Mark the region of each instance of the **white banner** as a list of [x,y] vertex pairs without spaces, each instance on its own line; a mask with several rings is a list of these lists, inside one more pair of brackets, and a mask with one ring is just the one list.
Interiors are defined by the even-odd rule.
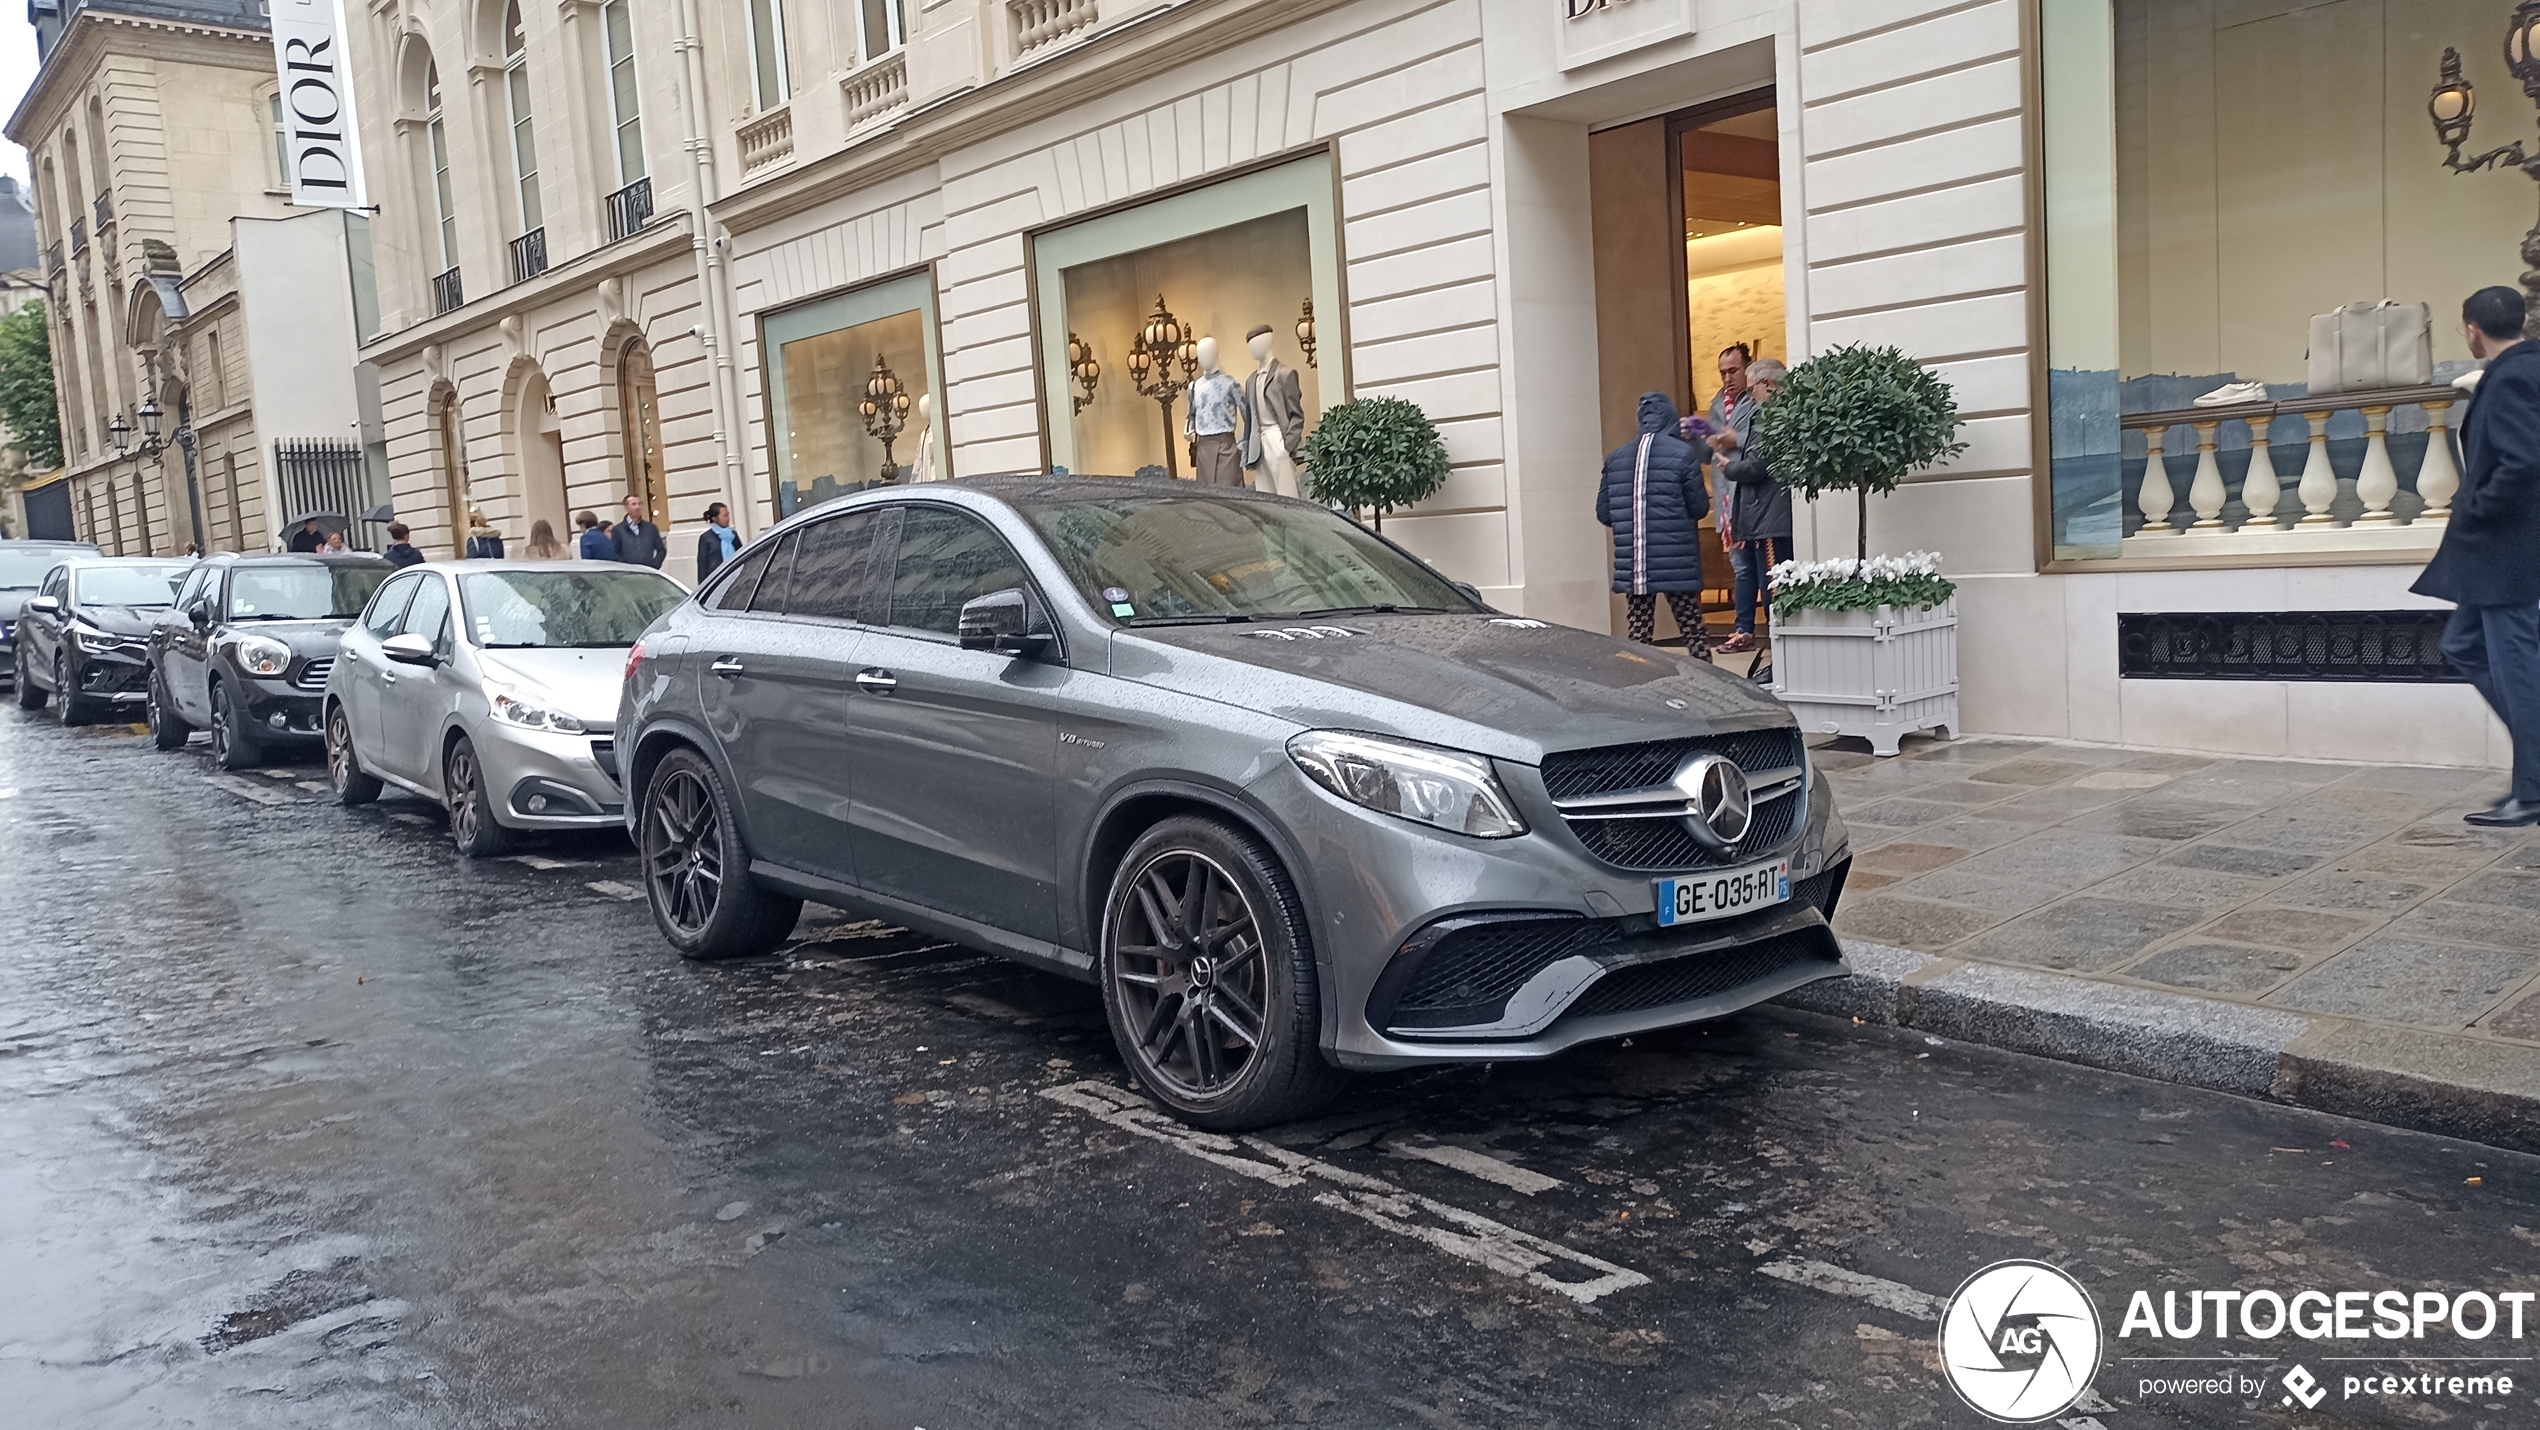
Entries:
[[341,0],[271,0],[271,20],[293,205],[367,209],[368,204],[361,166],[350,60],[343,39]]

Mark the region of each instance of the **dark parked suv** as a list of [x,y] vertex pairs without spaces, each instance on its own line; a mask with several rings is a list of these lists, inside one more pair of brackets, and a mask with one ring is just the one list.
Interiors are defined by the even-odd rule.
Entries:
[[177,593],[175,606],[155,627],[150,637],[147,710],[151,730],[160,749],[178,749],[196,728],[209,729],[216,757],[226,769],[258,764],[269,746],[312,745],[323,740],[324,693],[342,633],[395,568],[373,555],[215,555],[202,562]]
[[76,557],[101,555],[98,547],[88,543],[65,541],[12,539],[0,541],[0,679],[14,681],[16,667],[14,635],[24,602],[34,596],[47,573],[64,561]]
[[188,563],[178,559],[72,557],[51,569],[36,594],[24,603],[15,634],[16,698],[22,708],[39,709],[50,694],[63,725],[80,725],[122,706],[139,704],[144,699],[144,660],[149,632],[189,570]]
[[1127,1064],[1156,1096],[1195,1124],[1230,1130],[1299,1115],[1331,1094],[1345,1069],[1545,1057],[1573,1044],[1716,1016],[1842,970],[1829,920],[1849,861],[1848,839],[1789,714],[1768,695],[1699,661],[1495,611],[1377,535],[1305,501],[1164,480],[995,478],[858,493],[787,520],[649,630],[630,658],[617,732],[650,907],[670,943],[696,958],[763,952],[788,938],[803,899],[838,904],[1096,982]]

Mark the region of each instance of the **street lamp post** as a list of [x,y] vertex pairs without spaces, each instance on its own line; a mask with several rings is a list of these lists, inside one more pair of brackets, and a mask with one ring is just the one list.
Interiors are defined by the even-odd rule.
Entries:
[[899,475],[892,446],[903,428],[912,402],[904,386],[878,354],[859,410],[868,433],[884,446],[886,456],[880,477],[884,484],[895,484]]
[[1135,340],[1128,360],[1132,379],[1139,392],[1160,402],[1167,475],[1178,478],[1178,465],[1171,419],[1174,402],[1196,377],[1198,366],[1196,338],[1171,312],[1160,294],[1157,305]]
[[[2428,112],[2437,137],[2446,149],[2445,167],[2457,173],[2475,172],[2497,165],[2520,169],[2529,177],[2540,181],[2540,157],[2527,154],[2520,140],[2465,159],[2460,151],[2469,139],[2475,107],[2474,87],[2463,78],[2458,50],[2447,46],[2441,58],[2437,84],[2429,95]],[[2508,67],[2534,105],[2540,106],[2540,0],[2520,0],[2511,15],[2503,48]],[[2540,223],[2524,236],[2520,252],[2526,267],[2520,278],[2526,295],[2526,337],[2540,337]]]

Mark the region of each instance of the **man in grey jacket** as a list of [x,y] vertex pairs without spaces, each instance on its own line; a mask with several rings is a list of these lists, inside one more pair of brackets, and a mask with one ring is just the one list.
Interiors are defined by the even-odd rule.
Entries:
[[1717,454],[1721,492],[1718,519],[1734,570],[1733,635],[1719,646],[1723,652],[1744,652],[1756,647],[1755,625],[1759,596],[1769,603],[1769,571],[1786,555],[1793,532],[1790,490],[1773,475],[1768,454],[1753,440],[1752,425],[1757,404],[1768,402],[1787,369],[1778,360],[1760,359],[1745,370],[1747,395],[1730,427],[1709,439]]

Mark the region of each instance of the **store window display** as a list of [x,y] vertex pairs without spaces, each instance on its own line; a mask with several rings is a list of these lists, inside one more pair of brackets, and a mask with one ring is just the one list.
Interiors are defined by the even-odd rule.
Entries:
[[[1149,468],[1210,483],[1292,491],[1298,487],[1294,456],[1322,409],[1347,397],[1337,334],[1325,334],[1322,365],[1299,372],[1274,353],[1295,350],[1294,334],[1313,312],[1341,313],[1329,159],[1319,154],[1034,236],[1046,431],[1052,465],[1083,473],[1130,475]],[[1261,424],[1275,421],[1279,434],[1265,444]],[[1255,402],[1266,381],[1270,416]]]
[[780,516],[871,486],[937,480],[949,475],[935,418],[940,379],[929,276],[918,274],[783,310],[765,318],[776,513]]

